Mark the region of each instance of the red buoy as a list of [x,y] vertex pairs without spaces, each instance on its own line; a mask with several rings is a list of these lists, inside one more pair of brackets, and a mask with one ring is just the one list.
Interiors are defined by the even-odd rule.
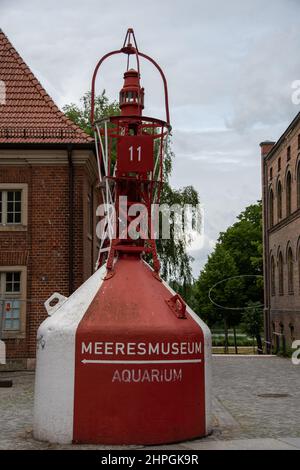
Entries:
[[[99,231],[101,240],[96,272],[68,300],[55,293],[45,304],[50,317],[39,327],[34,420],[34,434],[37,438],[61,443],[120,444],[156,444],[180,441],[206,435],[210,432],[211,422],[210,410],[211,392],[210,376],[211,336],[208,327],[160,277],[160,265],[154,237],[156,217],[152,207],[159,203],[163,179],[164,152],[170,128],[167,83],[161,68],[149,57],[138,50],[132,30],[128,30],[123,47],[104,56],[96,66],[92,84],[92,104],[91,119],[94,127],[99,173],[99,186],[104,206]],[[94,115],[94,94],[97,72],[104,59],[117,53],[125,53],[128,57],[123,87],[120,92],[120,114],[97,121]],[[150,60],[161,74],[165,93],[166,121],[143,116],[144,90],[140,84],[140,57]],[[137,69],[128,68],[131,54],[136,57]],[[152,268],[142,259],[146,253],[151,258]],[[59,302],[51,308],[52,301],[56,297]]]

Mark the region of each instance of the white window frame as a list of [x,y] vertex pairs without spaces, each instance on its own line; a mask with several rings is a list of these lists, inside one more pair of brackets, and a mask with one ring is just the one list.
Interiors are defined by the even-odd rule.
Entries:
[[[0,266],[0,293],[1,303],[0,310],[1,308],[0,329],[0,339],[6,339],[25,338],[26,332],[26,308],[27,304],[26,300],[27,294],[27,266]],[[21,299],[20,306],[20,326],[19,330],[3,330],[3,301],[5,298],[9,300],[17,299]],[[7,272],[20,272],[20,293],[6,293],[5,276]]]
[[[0,231],[22,231],[27,230],[28,216],[28,185],[24,183],[0,183],[0,191],[3,191],[6,196],[8,191],[21,191],[21,222],[13,224],[14,223],[3,223],[3,219],[0,225]],[[2,200],[2,214],[6,215],[7,209],[7,199],[5,196]],[[6,222],[6,217],[4,217],[4,222]]]

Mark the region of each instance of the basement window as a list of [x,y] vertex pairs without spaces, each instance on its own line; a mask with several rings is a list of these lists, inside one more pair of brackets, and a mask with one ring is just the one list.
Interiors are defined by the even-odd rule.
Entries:
[[1,267],[0,274],[0,338],[15,338],[22,337],[25,330],[26,302],[24,301],[26,296],[26,267],[21,266],[19,267]]
[[20,301],[15,299],[7,302],[5,302],[3,317],[4,317],[3,322],[4,322],[3,329],[5,331],[19,331],[20,327]]

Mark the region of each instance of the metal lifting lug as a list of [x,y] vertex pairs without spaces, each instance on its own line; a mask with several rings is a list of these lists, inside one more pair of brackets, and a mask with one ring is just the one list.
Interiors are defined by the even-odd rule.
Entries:
[[126,46],[122,47],[121,51],[125,54],[131,55],[136,54],[136,48],[133,47],[132,44],[127,44]]
[[162,282],[162,280],[160,276],[159,272],[155,271],[154,270],[152,274],[154,278],[160,282]]
[[114,270],[107,270],[106,274],[103,278],[104,282],[106,280],[108,280],[114,276],[115,272]]
[[179,319],[186,319],[186,305],[182,298],[179,294],[175,294],[175,295],[170,298],[171,299],[166,299],[166,302],[170,308],[175,314]]

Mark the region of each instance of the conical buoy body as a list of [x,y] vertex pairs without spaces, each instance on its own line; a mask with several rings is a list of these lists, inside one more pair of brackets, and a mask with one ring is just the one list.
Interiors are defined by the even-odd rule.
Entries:
[[34,437],[52,442],[104,444],[156,444],[180,441],[208,434],[210,430],[210,404],[211,392],[210,376],[211,338],[209,330],[196,314],[187,307],[184,318],[179,318],[170,301],[175,294],[166,283],[159,281],[145,262],[138,258],[123,257],[115,264],[113,276],[104,281],[105,267],[99,270],[40,326],[38,333],[37,367],[35,400]]

